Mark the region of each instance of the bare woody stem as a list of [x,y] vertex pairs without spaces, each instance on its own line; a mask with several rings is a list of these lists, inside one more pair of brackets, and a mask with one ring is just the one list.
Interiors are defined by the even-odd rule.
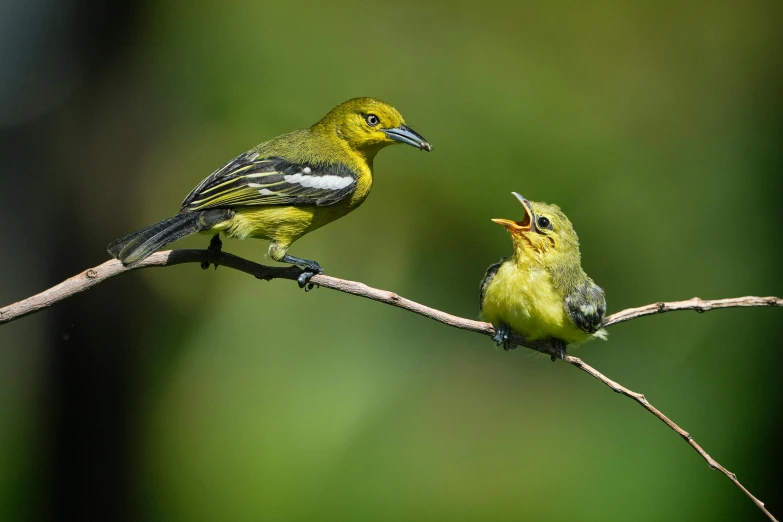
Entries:
[[[112,260],[78,274],[38,294],[0,309],[0,325],[39,311],[115,276],[143,268],[171,266],[180,264],[209,262],[244,272],[262,280],[283,279],[296,280],[302,271],[296,267],[275,267],[262,265],[228,253],[203,250],[174,250],[155,253],[133,268],[124,267],[118,260]],[[455,316],[404,298],[395,293],[370,287],[365,284],[324,275],[312,276],[311,282],[324,287],[399,307],[453,327],[491,336],[495,336],[495,329],[491,324]],[[708,301],[696,297],[686,301],[656,303],[637,308],[627,309],[608,316],[603,321],[604,327],[644,316],[679,310],[692,310],[703,312],[720,308],[774,306],[783,308],[783,298],[747,296],[743,297]],[[648,402],[644,395],[632,391],[607,377],[578,358],[566,354],[565,361],[601,381],[614,391],[634,400],[686,440],[705,460],[711,468],[721,471],[757,505],[773,522],[778,522],[760,500],[753,495],[737,480],[736,476],[708,455],[695,441],[690,434],[681,428]],[[514,344],[552,355],[557,353],[555,347],[547,341],[529,341],[513,332],[510,341]]]
[[[0,309],[0,325],[39,311],[113,277],[133,270],[146,268],[172,266],[180,264],[209,262],[247,273],[261,280],[283,279],[296,280],[301,273],[301,269],[293,266],[281,267],[262,265],[225,252],[211,252],[207,250],[186,249],[157,252],[132,268],[126,267],[116,260],[111,260],[74,276],[38,294]],[[454,327],[491,336],[495,334],[495,329],[491,324],[459,317],[423,305],[400,296],[395,293],[370,287],[362,283],[345,280],[325,275],[315,275],[310,281],[320,286],[381,302],[405,309]],[[526,347],[549,354],[553,353],[550,342],[531,342],[518,335],[512,334],[510,339],[514,344]]]
[[746,307],[783,307],[783,299],[771,296],[767,297],[746,296],[742,297],[713,300],[703,300],[697,297],[688,300],[672,302],[659,302],[636,308],[630,308],[610,315],[604,318],[602,326],[606,327],[640,317],[673,311],[692,310],[700,313],[723,308]]
[[776,521],[775,517],[766,509],[765,505],[740,483],[735,474],[727,469],[712,458],[693,438],[690,434],[680,427],[650,403],[643,394],[632,391],[607,377],[577,357],[566,355],[565,361],[577,367],[605,384],[614,391],[634,400],[686,440],[708,464],[711,469],[717,469],[725,475],[755,503],[767,516],[771,521]]

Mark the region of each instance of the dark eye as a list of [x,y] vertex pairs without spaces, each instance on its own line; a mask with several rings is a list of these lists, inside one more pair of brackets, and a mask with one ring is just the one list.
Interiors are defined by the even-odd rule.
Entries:
[[551,223],[549,219],[543,216],[539,216],[537,220],[537,226],[541,229],[545,229],[550,228]]
[[372,127],[373,127],[379,124],[380,122],[379,118],[375,115],[373,114],[369,114],[365,116],[366,123]]

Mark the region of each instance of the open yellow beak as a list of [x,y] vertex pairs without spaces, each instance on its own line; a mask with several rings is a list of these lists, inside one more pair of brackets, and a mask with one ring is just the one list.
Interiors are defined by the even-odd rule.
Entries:
[[525,211],[525,215],[521,221],[515,221],[504,219],[492,219],[493,222],[505,226],[511,234],[530,231],[532,223],[532,212],[530,208],[529,203],[526,199],[516,192],[511,192],[521,203]]

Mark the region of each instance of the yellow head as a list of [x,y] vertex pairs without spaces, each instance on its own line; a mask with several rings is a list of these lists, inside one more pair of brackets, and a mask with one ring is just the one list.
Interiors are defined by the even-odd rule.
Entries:
[[352,99],[345,102],[332,109],[322,120],[315,124],[313,128],[319,128],[329,133],[334,133],[354,150],[373,156],[382,148],[397,143],[405,143],[426,151],[431,151],[432,147],[423,137],[405,125],[402,117],[398,111],[390,105],[377,99],[364,97]]
[[513,221],[505,219],[493,219],[492,221],[506,227],[510,234],[515,248],[515,257],[523,257],[529,262],[531,261],[552,269],[557,265],[565,265],[580,264],[580,257],[578,237],[571,223],[558,206],[545,203],[528,201],[516,192],[513,193],[522,204],[525,214],[521,221]]

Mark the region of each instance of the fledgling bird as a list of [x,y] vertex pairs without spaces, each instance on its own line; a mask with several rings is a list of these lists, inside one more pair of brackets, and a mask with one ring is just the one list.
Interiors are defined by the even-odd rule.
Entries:
[[323,272],[318,262],[287,255],[290,245],[300,237],[354,210],[366,199],[372,186],[373,161],[377,153],[388,145],[403,143],[428,151],[433,148],[424,138],[406,125],[400,113],[390,105],[374,98],[355,98],[338,105],[314,125],[269,140],[240,155],[212,173],[193,189],[181,205],[179,214],[112,242],[107,251],[127,266],[134,266],[159,249],[179,239],[197,232],[215,233],[210,248],[220,249],[219,232],[230,238],[244,239],[250,237],[272,240],[267,252],[273,260],[297,265],[304,269],[298,283],[304,288],[312,275]]
[[498,345],[503,344],[505,349],[509,350],[509,331],[513,330],[530,341],[543,340],[552,341],[560,358],[564,358],[567,344],[584,342],[593,338],[606,338],[605,331],[600,329],[606,308],[605,292],[589,278],[581,267],[578,237],[570,221],[556,205],[530,201],[513,192],[523,207],[525,214],[521,222],[498,218],[491,221],[505,226],[511,236],[514,251],[512,255],[489,267],[481,283],[480,306],[483,319],[493,324],[497,332],[493,339]]

